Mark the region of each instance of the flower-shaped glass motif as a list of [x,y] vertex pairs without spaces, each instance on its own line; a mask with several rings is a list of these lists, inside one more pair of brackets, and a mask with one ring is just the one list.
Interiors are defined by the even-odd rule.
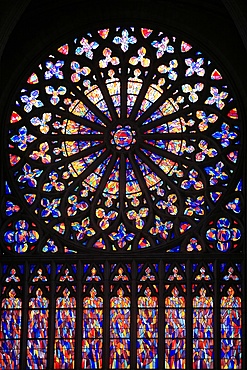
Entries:
[[18,143],[18,148],[23,151],[25,151],[27,148],[27,144],[30,143],[36,139],[36,137],[32,135],[28,134],[27,133],[27,128],[24,126],[20,128],[18,132],[18,135],[13,135],[15,136],[11,137],[11,141],[15,143]]
[[221,218],[217,220],[216,228],[211,228],[207,231],[206,236],[207,240],[211,241],[215,241],[217,246],[217,249],[223,252],[225,252],[229,250],[232,242],[235,242],[240,239],[241,235],[241,231],[237,228],[233,227],[234,228],[231,228],[231,224],[229,220],[226,218]]
[[[215,228],[211,227],[207,232],[201,227],[205,216],[211,218],[219,206],[236,217],[240,212],[239,190],[232,198],[227,197],[228,187],[238,180],[235,176],[239,161],[240,133],[237,103],[222,71],[204,52],[177,36],[149,28],[119,27],[98,30],[79,35],[70,43],[59,45],[31,71],[14,97],[9,119],[8,134],[8,156],[10,177],[17,185],[19,202],[8,199],[6,205],[6,218],[21,210],[29,211],[47,236],[56,233],[56,242],[49,238],[39,250],[55,253],[70,243],[69,249],[77,252],[84,248],[98,248],[100,253],[112,251],[133,252],[148,248],[162,248],[166,251],[177,251],[183,250],[200,252],[204,247],[203,238],[212,241],[218,251],[226,251],[240,239],[240,231],[228,224],[227,216],[222,216]],[[23,227],[16,222],[14,231],[5,231],[5,242],[14,244],[15,251],[25,252],[27,244],[33,241],[35,235],[24,222]],[[25,242],[20,243],[20,234]]]
[[135,44],[137,41],[136,37],[132,36],[129,37],[129,34],[127,30],[125,28],[122,32],[122,37],[116,36],[114,37],[113,42],[116,44],[120,44],[121,46],[122,51],[125,52],[129,49],[129,44]]
[[25,253],[31,246],[33,244],[37,242],[39,238],[39,235],[37,231],[32,229],[30,231],[29,227],[29,223],[24,220],[20,220],[15,223],[13,227],[14,229],[5,232],[4,237],[5,242],[9,243],[13,248],[14,251],[20,253]]

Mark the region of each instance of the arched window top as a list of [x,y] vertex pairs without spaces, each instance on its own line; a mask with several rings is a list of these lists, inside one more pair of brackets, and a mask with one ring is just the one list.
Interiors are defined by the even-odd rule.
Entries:
[[25,254],[34,251],[44,254],[83,252],[89,250],[96,252],[128,253],[152,249],[168,252],[232,252],[241,248],[241,223],[238,217],[241,213],[242,199],[242,182],[239,174],[240,126],[237,103],[225,75],[209,56],[190,42],[165,30],[133,27],[115,27],[84,33],[73,40],[51,50],[51,54],[34,66],[14,97],[8,125],[8,178],[6,182],[6,219],[3,235],[5,252]]

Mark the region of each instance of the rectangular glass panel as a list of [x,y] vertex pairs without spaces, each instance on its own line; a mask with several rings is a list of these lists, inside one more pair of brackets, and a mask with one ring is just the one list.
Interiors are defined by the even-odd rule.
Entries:
[[20,362],[20,340],[13,340],[7,339],[9,340],[1,340],[0,343],[0,369],[4,369],[19,370],[20,368],[19,364]]
[[165,369],[186,369],[186,343],[185,339],[166,339],[165,342]]
[[74,369],[74,358],[75,340],[70,340],[56,339],[55,342],[55,351],[54,356],[55,354],[54,365],[54,369]]
[[48,341],[46,340],[34,339],[36,340],[28,340],[27,343],[27,369],[47,369],[47,351]]
[[193,342],[193,369],[213,369],[214,367],[214,341],[211,339],[194,339]]

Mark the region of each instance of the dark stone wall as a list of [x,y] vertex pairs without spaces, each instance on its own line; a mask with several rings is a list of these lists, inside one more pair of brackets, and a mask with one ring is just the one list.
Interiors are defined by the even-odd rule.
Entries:
[[1,2],[0,56],[2,53],[1,70],[1,92],[6,98],[12,87],[26,68],[41,55],[42,51],[46,49],[49,44],[61,38],[65,38],[70,33],[77,32],[86,27],[110,23],[114,21],[139,20],[144,25],[148,22],[154,22],[192,37],[196,42],[209,49],[229,72],[241,90],[245,90],[247,85],[246,51],[247,43],[247,25],[245,9],[247,5],[245,0],[224,1],[218,0],[199,1],[195,0],[150,0],[108,1],[94,0],[90,1],[80,0],[44,0],[40,1],[30,0],[17,0],[10,2],[5,0]]

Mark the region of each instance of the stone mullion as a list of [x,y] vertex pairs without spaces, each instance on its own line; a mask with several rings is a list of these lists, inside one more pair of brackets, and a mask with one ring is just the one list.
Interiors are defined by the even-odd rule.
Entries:
[[186,369],[189,370],[193,368],[193,315],[192,294],[192,264],[190,260],[188,260],[186,264],[186,270],[187,280],[186,293],[187,291],[186,298],[186,314],[185,312],[186,318]]
[[130,368],[132,369],[136,369],[137,357],[137,308],[137,284],[136,280],[137,274],[137,268],[136,263],[134,260],[132,263],[132,270],[131,274],[132,274],[131,295],[131,306],[130,321],[131,319],[130,326],[130,335],[131,341],[130,345],[131,351],[131,364]]
[[55,340],[54,342],[55,332],[55,303],[56,301],[55,296],[56,288],[55,283],[56,269],[56,265],[54,261],[53,261],[51,265],[51,273],[49,285],[50,286],[49,313],[49,318],[48,339],[48,346],[47,363],[47,367],[48,369],[52,369],[54,365],[54,348]]
[[108,369],[109,367],[109,356],[110,338],[110,334],[109,330],[110,320],[109,316],[110,312],[110,301],[109,299],[110,295],[110,291],[109,287],[110,281],[109,279],[110,275],[110,268],[109,263],[110,262],[106,261],[104,267],[104,288],[103,286],[104,292],[103,313],[103,353],[102,351],[103,357],[102,368],[104,369]]
[[164,332],[165,334],[164,326],[165,328],[165,309],[164,300],[165,302],[164,293],[164,262],[160,260],[159,265],[159,270],[158,279],[159,277],[158,286],[158,366],[160,370],[164,369],[165,347]]
[[77,266],[77,271],[76,278],[77,276],[76,286],[76,327],[75,348],[75,369],[80,369],[81,367],[82,355],[82,314],[83,310],[82,303],[82,270],[81,261],[78,261]]
[[220,310],[220,284],[216,282],[220,282],[219,270],[220,266],[219,265],[219,261],[215,261],[214,266],[214,308],[213,306],[214,312],[214,319],[213,321],[214,325],[213,329],[214,329],[213,333],[214,341],[214,366],[216,369],[220,369],[221,358],[220,354],[221,350],[221,330],[220,319],[221,315]]
[[23,285],[22,306],[22,324],[20,347],[21,345],[20,352],[20,369],[26,369],[27,365],[27,343],[28,323],[28,292],[29,272],[29,265],[27,261],[26,261],[24,265],[24,276]]

